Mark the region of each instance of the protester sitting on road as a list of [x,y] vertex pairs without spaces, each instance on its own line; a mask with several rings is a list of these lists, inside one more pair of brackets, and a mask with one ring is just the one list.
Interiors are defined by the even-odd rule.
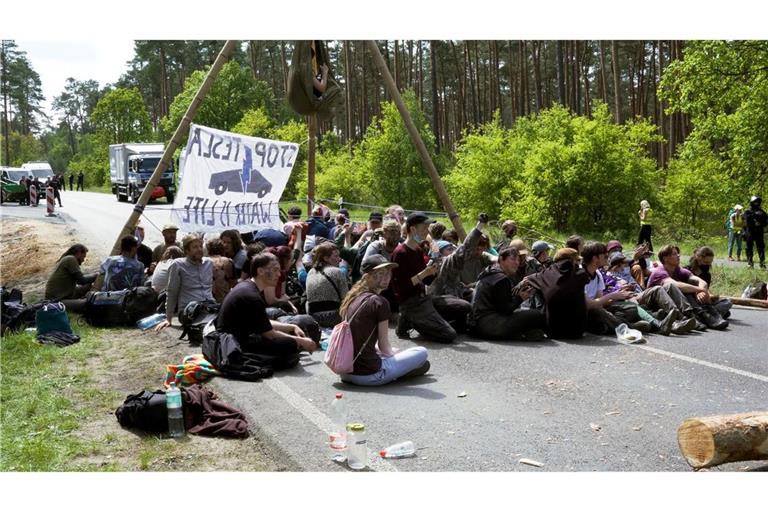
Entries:
[[458,234],[455,229],[448,229],[443,232],[442,239],[452,243],[458,247],[459,239]]
[[215,300],[213,294],[213,264],[210,258],[203,256],[203,240],[194,235],[186,235],[181,242],[186,257],[175,260],[169,271],[169,281],[167,289],[166,310],[166,320],[158,325],[155,330],[159,331],[171,325],[173,316],[180,312],[191,302],[211,302]]
[[537,240],[531,247],[532,258],[531,261],[531,266],[536,272],[540,272],[549,266],[552,262],[549,252],[554,249],[554,246],[543,240]]
[[114,291],[132,288],[143,285],[145,266],[135,258],[139,244],[138,240],[133,235],[126,235],[121,240],[121,255],[107,257],[100,267],[100,272],[105,275],[102,291]]
[[322,327],[332,327],[341,321],[338,312],[340,305],[348,291],[346,273],[339,268],[340,258],[339,251],[335,244],[328,242],[314,248],[312,261],[313,265],[307,276],[306,286],[307,298],[307,311]]
[[312,211],[312,215],[306,222],[309,226],[308,235],[319,236],[330,240],[330,227],[325,219],[325,211],[322,206],[318,206]]
[[525,278],[540,294],[544,303],[544,313],[546,317],[546,334],[552,338],[575,339],[581,337],[586,329],[587,319],[586,298],[583,287],[589,282],[589,276],[579,265],[580,255],[572,248],[563,248],[556,252],[551,266],[543,271]]
[[629,265],[630,273],[633,278],[641,288],[645,289],[647,286],[647,280],[651,273],[651,268],[650,257],[652,254],[646,243],[644,243],[636,247],[631,261]]
[[383,222],[383,213],[373,211],[369,214],[369,218],[367,224],[367,228],[353,246],[353,249],[358,249],[370,241],[374,239],[374,232],[377,230],[382,228]]
[[294,228],[294,226],[302,224],[301,217],[302,212],[301,208],[294,206],[289,208],[287,212],[287,216],[288,220],[284,225],[284,231],[286,235],[290,236]]
[[268,287],[276,285],[280,275],[280,263],[274,254],[265,251],[253,256],[250,263],[249,273],[252,277],[237,284],[226,296],[221,306],[216,322],[217,330],[232,334],[238,341],[243,352],[289,357],[304,351],[311,353],[318,348],[317,344],[311,339],[296,325],[282,323],[270,320],[266,313],[266,306],[262,293]]
[[515,221],[511,220],[505,220],[502,225],[501,228],[506,238],[497,243],[495,247],[496,251],[500,254],[502,250],[509,246],[509,244],[516,236],[518,231],[518,227]]
[[207,253],[213,265],[213,287],[212,291],[214,298],[218,303],[222,303],[226,295],[237,283],[233,261],[224,255],[224,245],[220,238],[213,238],[206,242]]
[[434,298],[425,294],[424,284],[430,284],[431,278],[439,271],[435,265],[427,266],[420,243],[426,239],[430,219],[422,212],[412,212],[406,220],[407,236],[405,242],[398,245],[392,256],[392,262],[399,264],[393,271],[393,288],[400,310],[396,332],[400,338],[410,339],[409,330],[413,328],[430,340],[446,343],[452,343],[457,336],[457,332],[436,309]]
[[148,276],[151,276],[154,270],[155,266],[152,259],[152,250],[146,245],[142,243],[145,237],[145,231],[143,227],[138,224],[135,229],[134,234],[139,243],[137,250],[136,257],[144,266]]
[[446,241],[441,241],[443,245],[441,252],[445,251],[447,255],[440,258],[440,261],[435,263],[439,269],[438,274],[428,288],[428,294],[434,297],[448,295],[467,301],[471,299],[473,289],[480,273],[487,267],[495,262],[497,258],[483,252],[489,247],[488,237],[481,232],[486,225],[488,220],[487,214],[480,213],[477,224],[470,232],[462,244],[453,251],[453,245]]
[[82,244],[74,244],[59,258],[53,272],[47,280],[44,298],[51,301],[60,301],[72,312],[80,313],[84,312],[86,299],[83,298],[91,288],[98,275],[97,273],[85,275],[82,273],[81,266],[87,255],[88,249]]
[[502,250],[496,263],[488,267],[480,274],[472,300],[471,321],[473,335],[485,339],[522,340],[536,341],[544,339],[545,316],[543,312],[532,309],[520,309],[522,302],[533,296],[534,290],[527,281],[517,282],[516,273],[519,262],[517,250],[509,247]]
[[171,246],[181,247],[177,241],[177,233],[179,228],[174,224],[167,224],[163,226],[162,233],[164,239],[163,243],[156,246],[152,252],[152,262],[159,262],[163,257],[167,248]]
[[265,250],[273,254],[277,257],[280,264],[280,276],[277,283],[274,287],[268,286],[264,291],[264,296],[265,302],[268,306],[281,308],[289,314],[298,314],[298,310],[294,305],[286,292],[286,285],[292,265],[292,250],[287,246],[280,246],[276,247],[270,247]]
[[[637,312],[641,319],[650,323],[652,332],[656,332],[666,336],[671,333],[682,334],[689,332],[695,328],[697,322],[693,317],[685,318],[685,313],[678,308],[669,293],[674,294],[682,298],[681,292],[674,286],[654,286],[643,290],[630,274],[627,278],[626,269],[628,262],[626,256],[618,251],[610,253],[607,271],[600,270],[603,274],[605,285],[604,293],[612,293],[624,289],[628,289],[634,294],[629,300],[638,304],[639,308]],[[653,316],[650,312],[655,312]]]
[[170,268],[174,261],[175,260],[184,256],[182,249],[174,245],[172,245],[166,249],[160,261],[156,264],[151,281],[152,288],[159,294],[163,292],[167,289],[169,280],[169,274]]
[[235,274],[238,279],[241,277],[241,272],[245,265],[247,257],[247,252],[243,245],[243,243],[239,231],[233,229],[231,230],[226,230],[221,233],[220,238],[224,246],[224,256],[232,259],[235,271]]
[[446,226],[442,223],[438,222],[433,222],[435,223],[430,224],[428,230],[428,240],[430,240],[431,244],[429,255],[430,258],[435,259],[439,258],[439,251],[438,242],[443,241],[442,236],[446,230]]
[[577,235],[571,235],[565,242],[565,248],[571,248],[575,250],[580,254],[584,244],[584,240],[581,236]]
[[402,350],[392,347],[389,341],[389,323],[390,313],[388,301],[380,295],[381,291],[388,288],[392,275],[392,269],[398,267],[381,254],[374,254],[364,259],[361,265],[363,277],[349,292],[342,303],[339,314],[349,322],[354,344],[354,354],[359,356],[355,359],[353,373],[341,375],[341,380],[348,383],[365,386],[373,386],[382,385],[403,378],[426,374],[430,368],[427,349],[423,347],[414,347]]
[[648,280],[648,287],[668,284],[677,287],[685,296],[684,301],[671,295],[679,309],[684,310],[685,306],[684,302],[687,302],[698,320],[697,330],[704,330],[705,328],[724,329],[728,327],[728,321],[723,319],[717,310],[711,304],[711,297],[708,284],[701,278],[694,275],[688,270],[680,267],[680,251],[678,247],[673,245],[666,245],[658,252],[658,258],[661,265],[653,270]]
[[[341,231],[344,225],[349,222],[349,215],[347,209],[340,209],[335,218],[335,224],[330,230],[330,239],[335,240],[337,236]],[[343,213],[342,210],[347,213]]]
[[598,271],[607,265],[607,246],[599,242],[587,242],[582,252],[582,266],[589,278],[589,282],[584,286],[587,308],[587,330],[598,335],[613,333],[615,328],[622,323],[628,324],[631,328],[646,332],[651,332],[651,324],[640,319],[637,308],[637,304],[628,301],[634,293],[627,286],[611,293],[604,293],[605,284],[602,274]]
[[[693,275],[702,279],[706,282],[709,289],[711,289],[712,283],[711,267],[714,260],[715,254],[711,247],[703,246],[694,251],[694,253],[685,269],[689,270]],[[728,319],[733,304],[730,300],[717,298],[713,297],[710,303],[720,314],[724,319]]]
[[252,242],[245,247],[246,253],[246,261],[239,275],[238,276],[236,272],[238,282],[247,280],[251,278],[250,271],[250,263],[253,257],[257,254],[261,253],[265,249],[265,245],[260,242]]
[[402,206],[395,204],[387,207],[386,214],[397,221],[400,225],[404,225],[406,220],[405,212]]
[[385,221],[382,230],[382,238],[370,243],[367,248],[363,258],[366,258],[375,254],[380,254],[391,260],[392,254],[400,242],[401,228],[397,221],[393,219]]

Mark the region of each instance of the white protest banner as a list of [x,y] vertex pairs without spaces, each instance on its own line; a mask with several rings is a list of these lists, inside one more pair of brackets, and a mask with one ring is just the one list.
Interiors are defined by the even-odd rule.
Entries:
[[185,232],[218,232],[228,229],[235,229],[244,232],[268,228],[282,229],[282,223],[279,217],[278,203],[289,177],[299,151],[298,144],[246,136],[193,124],[190,127],[188,142],[183,154],[184,172],[170,216]]

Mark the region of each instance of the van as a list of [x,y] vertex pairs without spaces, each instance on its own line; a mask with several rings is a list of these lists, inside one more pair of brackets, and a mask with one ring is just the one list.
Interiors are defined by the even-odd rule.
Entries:
[[28,176],[29,175],[36,177],[41,181],[45,181],[54,175],[52,168],[47,161],[30,161],[22,164],[21,168],[28,172]]

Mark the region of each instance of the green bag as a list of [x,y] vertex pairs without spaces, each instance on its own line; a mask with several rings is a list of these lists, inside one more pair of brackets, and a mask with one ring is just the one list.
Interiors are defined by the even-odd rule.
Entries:
[[316,114],[319,120],[325,121],[333,117],[337,108],[344,101],[343,91],[333,77],[328,61],[326,49],[320,41],[314,41],[317,54],[316,59],[318,70],[323,63],[329,66],[329,70],[327,79],[326,90],[321,94],[314,90],[313,81],[312,54],[311,41],[296,41],[293,52],[288,80],[288,101],[294,111],[302,115],[309,115]]

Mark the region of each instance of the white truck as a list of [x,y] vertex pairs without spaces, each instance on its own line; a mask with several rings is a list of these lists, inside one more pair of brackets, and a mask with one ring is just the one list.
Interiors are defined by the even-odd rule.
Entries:
[[30,161],[22,164],[21,168],[26,171],[28,176],[33,176],[38,178],[41,182],[45,182],[46,180],[54,175],[51,165],[46,161]]
[[[116,195],[118,201],[125,201],[130,199],[133,203],[137,202],[152,174],[161,159],[164,152],[164,145],[156,143],[131,143],[109,145],[110,169],[110,174],[112,193]],[[175,194],[174,173],[173,162],[170,167],[164,172],[158,185],[152,193],[151,200],[164,196],[169,204],[173,203]]]

